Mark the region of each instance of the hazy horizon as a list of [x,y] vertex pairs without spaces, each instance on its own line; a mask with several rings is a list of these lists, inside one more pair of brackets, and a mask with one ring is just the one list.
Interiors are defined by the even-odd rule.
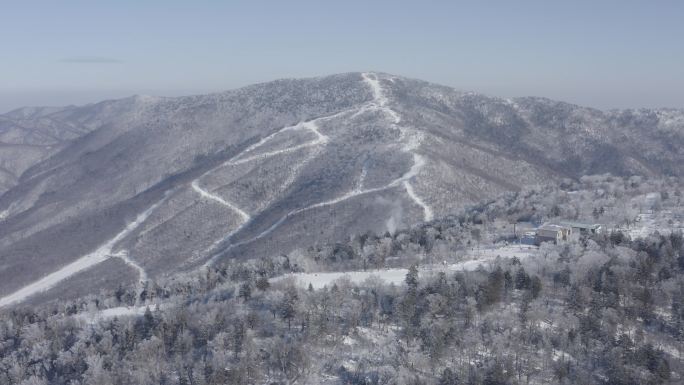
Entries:
[[586,0],[565,5],[538,1],[473,4],[436,1],[426,5],[398,2],[323,4],[312,1],[217,4],[210,1],[188,4],[179,1],[135,3],[129,0],[106,5],[77,1],[60,2],[28,1],[5,6],[6,21],[0,26],[0,34],[7,37],[0,66],[0,113],[24,106],[59,106],[90,103],[137,94],[176,96],[220,91],[281,78],[308,77],[355,71],[381,71],[499,97],[539,96],[602,109],[652,107],[684,108],[684,51],[675,49],[684,33],[684,4],[668,0],[654,4],[608,1],[595,4]]

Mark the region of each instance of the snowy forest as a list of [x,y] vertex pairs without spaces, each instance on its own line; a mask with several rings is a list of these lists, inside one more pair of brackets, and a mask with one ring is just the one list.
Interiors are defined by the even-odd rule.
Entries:
[[[236,384],[488,384],[675,384],[684,382],[684,239],[681,228],[682,192],[677,179],[622,178],[603,175],[510,193],[455,214],[393,233],[352,235],[347,242],[319,245],[284,255],[267,255],[254,260],[240,260],[163,281],[150,282],[137,289],[123,288],[75,300],[15,308],[0,314],[0,384],[14,385],[145,384],[182,385]],[[522,226],[556,219],[589,220],[606,224],[607,231],[559,244],[544,243],[526,256],[497,255],[500,246],[518,243]],[[378,271],[361,282],[345,275],[319,288],[296,278],[300,275],[336,271]],[[399,283],[384,280],[381,272],[401,267],[406,270]],[[454,269],[450,265],[468,260],[472,268]]]

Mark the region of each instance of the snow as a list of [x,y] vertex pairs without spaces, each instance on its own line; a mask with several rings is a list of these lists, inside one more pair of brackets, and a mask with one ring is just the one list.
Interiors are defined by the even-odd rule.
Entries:
[[667,354],[677,359],[681,359],[682,357],[681,351],[683,350],[683,349],[675,347],[675,346],[664,344],[658,344],[657,347]]
[[74,315],[78,319],[83,320],[89,323],[94,323],[116,317],[124,317],[143,316],[148,307],[151,311],[155,311],[160,305],[147,305],[149,306],[129,307],[118,307],[106,309],[95,312],[85,312]]
[[647,194],[638,196],[632,199],[632,205],[640,207],[641,213],[636,216],[634,223],[629,226],[619,226],[615,228],[629,236],[631,239],[644,238],[658,231],[662,234],[667,234],[679,230],[684,230],[681,221],[678,220],[671,210],[660,210],[656,208],[656,204],[659,198],[659,193],[649,193]]
[[563,350],[553,349],[552,360],[555,361],[570,361],[574,362],[575,360],[573,356]]
[[356,185],[355,191],[362,191],[365,180],[367,176],[367,168],[365,164],[363,165],[359,178]]
[[[297,127],[307,128],[317,135],[317,139],[316,140],[279,150],[271,151],[232,161],[225,164],[227,166],[231,166],[238,165],[279,155],[295,152],[301,149],[326,144],[328,141],[328,137],[320,133],[315,123],[313,122],[306,122],[304,123],[300,123]],[[260,141],[259,145],[264,145]]]
[[406,141],[402,147],[402,150],[413,155],[413,164],[410,170],[402,177],[394,181],[391,185],[402,183],[409,197],[419,206],[423,209],[425,222],[433,219],[434,215],[430,206],[416,194],[409,180],[417,176],[419,172],[424,166],[426,162],[424,157],[414,152],[421,144],[423,137],[418,133],[409,131],[407,128],[397,126],[401,121],[399,114],[388,106],[389,100],[382,87],[376,74],[363,73],[364,80],[371,88],[374,98],[375,107],[383,111],[392,118],[392,124],[401,131],[401,135]]
[[424,212],[424,221],[431,221],[434,215],[432,210],[421,198],[417,196],[412,186],[409,181],[404,181],[403,183],[408,195],[411,197],[414,202],[421,206]]
[[[415,192],[412,186],[408,183],[412,178],[416,177],[427,161],[422,155],[412,152],[419,144],[421,139],[416,135],[408,135],[402,130],[402,135],[409,138],[401,150],[413,154],[413,165],[405,174],[384,186],[366,189],[362,189],[365,173],[363,168],[359,181],[349,192],[335,198],[290,211],[261,233],[250,239],[230,245],[226,251],[258,240],[272,233],[289,218],[293,216],[309,210],[333,205],[364,195],[384,191],[398,186],[403,185],[411,199],[424,210],[424,220],[431,220],[434,215],[432,209]],[[392,117],[395,125],[400,121],[399,115],[387,106],[388,100],[375,74],[363,74],[364,79],[371,87],[374,97],[373,105],[377,108],[382,110]],[[334,118],[351,111],[343,111],[333,115],[316,119],[286,128],[291,129],[302,126],[309,129],[319,137],[314,143],[319,144],[328,143],[329,138],[318,131],[317,121]],[[229,238],[243,227],[243,225],[212,245],[211,250]],[[207,261],[204,266],[211,266],[222,254],[216,254]],[[253,150],[267,141],[263,140],[246,150]],[[272,152],[276,155],[288,149]],[[359,111],[364,111],[367,106],[362,106]],[[231,160],[224,165],[232,165]]]
[[210,200],[213,200],[223,205],[228,207],[239,214],[242,217],[243,221],[249,221],[251,217],[244,211],[238,207],[228,202],[219,196],[215,195],[201,187],[197,178],[191,184],[192,188],[197,192],[203,197]]
[[[424,157],[412,151],[420,145],[420,136],[409,134],[406,129],[401,129],[403,138],[408,138],[401,150],[413,154],[413,164],[407,173],[386,185],[379,187],[366,189],[362,188],[366,172],[363,168],[360,177],[356,185],[348,192],[336,198],[314,204],[290,211],[264,231],[252,238],[230,245],[226,251],[258,240],[272,233],[289,218],[293,216],[309,210],[334,205],[362,195],[379,192],[403,185],[411,199],[424,210],[424,220],[431,220],[434,216],[433,212],[426,202],[418,196],[409,181],[416,176],[426,163]],[[219,167],[238,165],[250,161],[278,155],[294,151],[304,147],[324,145],[331,140],[319,131],[317,122],[335,118],[355,110],[351,109],[284,128],[262,139]],[[318,137],[314,141],[284,149],[256,155],[241,159],[241,156],[262,146],[280,132],[303,128],[311,130]],[[395,127],[400,121],[400,117],[397,113],[387,106],[389,100],[385,94],[376,75],[364,73],[363,78],[370,87],[375,98],[372,102],[359,108],[355,115],[372,108],[381,110],[391,117]],[[237,208],[223,199],[204,190],[196,182],[205,175],[214,170],[210,170],[193,182],[193,188],[205,197],[212,199],[230,207]],[[215,249],[218,245],[231,237],[245,226],[249,220],[249,216],[245,212],[243,224],[212,244],[208,251]],[[222,254],[215,254],[204,264],[205,268],[212,265]]]
[[[229,246],[228,250],[257,241],[273,232],[289,218],[293,216],[309,210],[334,205],[359,196],[387,190],[395,187],[405,181],[407,181],[414,172],[415,164],[407,173],[387,185],[375,188],[371,188],[363,190],[354,189],[336,198],[326,201],[321,202],[302,208],[293,210],[289,212],[264,231],[252,238]],[[204,266],[211,266],[220,255],[214,255]],[[432,212],[427,205],[419,204],[423,207],[428,208],[427,217],[431,218]],[[239,228],[229,234],[225,239],[227,239],[238,231]]]
[[5,210],[1,212],[0,213],[0,221],[2,221],[8,217],[9,215],[9,210]]
[[[239,154],[219,167],[232,166],[255,160],[278,155],[308,147],[325,145],[329,142],[330,138],[320,132],[317,122],[333,118],[350,112],[347,110],[328,116],[322,117],[309,121],[286,127],[266,137]],[[246,158],[238,159],[247,152],[254,150],[268,142],[275,135],[281,132],[301,128],[307,129],[311,131],[317,136],[316,140],[303,144],[294,146],[289,148],[256,155]],[[251,219],[249,215],[240,209],[221,198],[201,188],[198,183],[199,179],[215,170],[213,168],[192,182],[192,187],[201,194],[206,197],[217,201],[239,212],[243,218],[243,223],[224,237],[214,242],[205,252],[210,252],[223,242],[229,239],[248,224]],[[263,237],[270,233],[281,224],[290,216],[295,214],[295,212],[290,212],[266,230],[252,239],[234,244],[229,246],[228,250],[238,246],[252,242]],[[221,254],[214,254],[204,265],[204,267],[212,266]]]
[[128,252],[124,250],[110,256],[115,257],[122,259],[126,264],[130,266],[138,272],[139,278],[139,282],[144,282],[148,280],[146,272],[139,264],[130,258]]
[[[310,283],[314,289],[320,289],[331,285],[336,281],[342,278],[346,278],[353,283],[358,284],[362,283],[370,278],[374,277],[385,282],[385,283],[398,285],[404,282],[408,269],[404,268],[391,268],[389,269],[384,269],[361,271],[335,272],[294,273],[276,277],[271,280],[272,283],[287,279],[294,279],[297,283],[303,287],[308,287]],[[485,249],[477,250],[474,259],[446,265],[429,265],[422,267],[419,271],[419,275],[424,276],[433,274],[440,271],[450,272],[463,271],[473,271],[479,268],[479,266],[492,261],[498,257],[505,258],[511,258],[515,257],[522,259],[531,256],[538,248],[516,245],[510,245],[505,247],[490,249]]]
[[116,257],[122,259],[126,264],[130,266],[138,272],[138,292],[137,298],[140,298],[140,295],[144,289],[144,283],[148,281],[148,277],[146,272],[143,267],[129,257],[128,251],[124,250],[112,255],[112,257]]
[[151,206],[137,217],[134,221],[130,223],[119,233],[113,238],[108,241],[93,252],[84,256],[52,273],[30,284],[7,296],[0,298],[0,307],[23,301],[30,296],[47,290],[53,287],[62,281],[74,275],[79,272],[94,266],[113,256],[120,256],[113,254],[114,246],[130,234],[146,220],[168,197],[168,192],[164,198]]
[[308,287],[310,283],[314,289],[320,289],[327,286],[344,277],[348,278],[352,282],[358,284],[363,282],[372,277],[376,277],[388,283],[399,284],[403,283],[408,269],[399,268],[395,269],[375,270],[364,271],[319,273],[300,273],[290,274],[279,277],[273,279],[273,283],[286,278],[293,278],[304,287]]
[[[222,166],[231,166],[238,165],[256,160],[263,159],[274,156],[293,152],[303,148],[311,147],[325,144],[329,142],[329,138],[320,132],[318,128],[317,122],[323,120],[332,119],[336,117],[349,112],[350,111],[343,111],[332,115],[322,117],[306,122],[301,122],[291,126],[287,126],[270,135],[266,136],[258,142],[252,145],[230,160],[224,163]],[[279,134],[288,131],[300,129],[308,129],[317,136],[316,140],[294,146],[280,150],[276,150],[243,158],[241,157],[257,149],[265,144],[274,137]]]

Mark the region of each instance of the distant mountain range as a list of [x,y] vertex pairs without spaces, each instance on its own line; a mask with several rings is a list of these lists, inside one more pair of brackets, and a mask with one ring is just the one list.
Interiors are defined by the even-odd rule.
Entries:
[[602,111],[541,98],[502,99],[464,92],[426,82],[380,73],[350,73],[319,78],[274,81],[216,94],[171,98],[139,96],[78,107],[20,109],[0,116],[0,305],[75,296],[195,270],[205,265],[219,265],[229,260],[287,253],[316,244],[343,239],[355,233],[392,231],[458,210],[463,206],[529,185],[599,173],[682,176],[684,160],[684,110],[665,109]]

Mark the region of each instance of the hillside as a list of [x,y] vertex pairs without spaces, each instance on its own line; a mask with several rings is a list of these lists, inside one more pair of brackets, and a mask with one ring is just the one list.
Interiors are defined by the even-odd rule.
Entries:
[[[0,313],[0,383],[15,384],[302,384],[354,384],[443,385],[466,384],[681,384],[684,365],[684,256],[682,184],[676,179],[594,176],[575,182],[508,193],[449,216],[391,234],[367,234],[316,249],[303,256],[265,256],[244,262],[238,261],[168,280],[146,284],[139,290],[121,287],[77,300],[62,300],[39,306],[24,306]],[[512,218],[592,218],[610,226],[623,226],[623,215],[634,209],[647,209],[654,218],[679,218],[678,222],[654,220],[658,228],[644,232],[643,222],[628,225],[643,234],[629,238],[629,231],[591,235],[560,244],[513,245]]]
[[287,253],[296,249],[348,238],[352,234],[392,231],[449,214],[477,201],[531,185],[605,171],[617,175],[681,175],[684,156],[684,112],[676,110],[633,110],[605,112],[539,98],[499,99],[381,73],[353,73],[320,78],[276,81],[211,95],[170,98],[139,96],[66,109],[17,111],[2,117],[1,138],[21,137],[18,143],[52,147],[57,143],[42,139],[56,129],[59,145],[27,157],[21,165],[3,166],[5,192],[0,197],[0,305],[22,302],[49,288],[73,297],[126,285],[132,287],[147,279],[159,279],[211,265],[218,266],[232,260]]

